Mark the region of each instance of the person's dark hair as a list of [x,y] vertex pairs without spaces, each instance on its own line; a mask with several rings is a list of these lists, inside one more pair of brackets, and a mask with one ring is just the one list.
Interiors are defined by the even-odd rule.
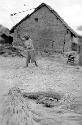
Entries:
[[30,37],[31,36],[24,36],[24,37],[27,41]]

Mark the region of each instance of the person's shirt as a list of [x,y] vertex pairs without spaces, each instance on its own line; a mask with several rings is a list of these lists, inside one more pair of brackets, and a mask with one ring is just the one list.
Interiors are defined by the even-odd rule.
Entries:
[[25,41],[24,44],[26,48],[26,49],[30,50],[34,50],[33,41],[30,39],[29,39]]

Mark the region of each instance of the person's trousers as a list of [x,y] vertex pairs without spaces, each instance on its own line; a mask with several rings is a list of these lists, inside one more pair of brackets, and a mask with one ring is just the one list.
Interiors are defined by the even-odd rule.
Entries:
[[35,62],[35,54],[34,50],[29,50],[28,52],[27,50],[26,59],[26,65],[27,67],[30,62],[33,63]]

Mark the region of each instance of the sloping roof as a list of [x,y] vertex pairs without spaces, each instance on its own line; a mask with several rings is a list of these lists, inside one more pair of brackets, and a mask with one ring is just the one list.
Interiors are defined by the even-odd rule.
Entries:
[[50,6],[44,3],[41,4],[36,8],[35,9],[29,16],[29,14],[19,22],[14,26],[12,28],[10,31],[10,33],[12,33],[16,27],[20,24],[25,20],[28,18],[42,7],[45,6],[59,19],[65,26],[66,28],[70,30],[70,31],[73,35],[78,36],[78,34],[70,27],[68,25],[58,14],[57,12],[53,10]]
[[5,27],[2,25],[0,25],[0,36],[3,34],[7,35],[8,37],[9,35],[9,29]]

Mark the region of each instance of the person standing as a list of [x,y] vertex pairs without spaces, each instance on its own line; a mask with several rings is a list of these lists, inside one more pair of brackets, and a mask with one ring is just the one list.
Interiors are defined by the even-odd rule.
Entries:
[[38,66],[35,59],[35,52],[33,42],[30,38],[30,36],[24,36],[23,41],[24,39],[24,47],[26,50],[26,67],[28,67],[28,65],[31,61],[31,63],[35,63],[35,66]]

